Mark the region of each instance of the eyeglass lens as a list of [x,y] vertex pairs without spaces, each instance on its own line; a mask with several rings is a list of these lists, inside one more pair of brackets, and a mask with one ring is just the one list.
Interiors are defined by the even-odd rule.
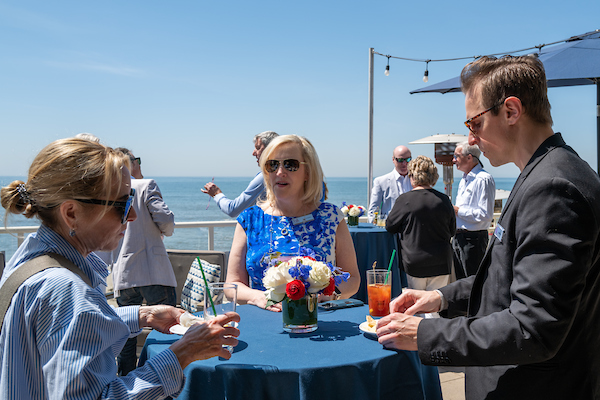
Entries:
[[266,170],[271,173],[277,171],[279,166],[281,162],[283,166],[288,172],[293,172],[298,170],[301,163],[297,160],[293,159],[288,159],[284,160],[268,160],[266,163]]
[[401,163],[405,161],[408,162],[409,162],[413,159],[410,157],[406,158],[395,158],[398,163]]

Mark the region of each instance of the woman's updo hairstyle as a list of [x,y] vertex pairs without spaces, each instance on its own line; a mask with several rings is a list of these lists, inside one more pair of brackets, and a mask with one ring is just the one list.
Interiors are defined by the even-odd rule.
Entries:
[[126,157],[113,149],[89,140],[73,138],[68,138],[55,141],[46,146],[34,159],[29,169],[27,182],[16,180],[0,190],[1,205],[6,209],[5,218],[6,227],[8,213],[22,214],[27,218],[38,217],[46,226],[53,227],[56,222],[56,208],[66,200],[81,199],[108,199],[116,197],[115,188],[121,187],[121,168],[129,162]]

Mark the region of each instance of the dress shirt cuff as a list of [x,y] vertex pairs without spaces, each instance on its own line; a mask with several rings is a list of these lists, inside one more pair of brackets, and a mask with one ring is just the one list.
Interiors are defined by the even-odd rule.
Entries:
[[225,198],[225,195],[223,193],[219,193],[217,194],[212,198],[215,200],[216,204],[217,203],[223,198]]
[[445,297],[441,291],[436,289],[435,292],[436,292],[440,295],[441,299],[440,311],[445,310],[448,308],[448,303]]
[[173,351],[168,348],[146,361],[146,364],[151,366],[156,373],[164,389],[165,396],[177,397],[183,388],[185,383],[185,376],[177,358]]
[[140,306],[136,305],[132,306],[117,307],[115,311],[119,317],[123,320],[128,327],[130,331],[130,337],[136,336],[141,333],[142,329],[139,324],[139,314]]

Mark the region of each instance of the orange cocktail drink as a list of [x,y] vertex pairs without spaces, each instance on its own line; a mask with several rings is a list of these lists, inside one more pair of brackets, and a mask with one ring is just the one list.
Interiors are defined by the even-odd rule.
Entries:
[[369,312],[372,317],[381,317],[385,316],[389,314],[389,305],[391,298],[391,285],[377,284],[373,284],[367,286],[368,296]]
[[367,288],[368,296],[369,312],[372,317],[382,317],[389,314],[389,304],[391,300],[391,272],[381,269],[367,270]]

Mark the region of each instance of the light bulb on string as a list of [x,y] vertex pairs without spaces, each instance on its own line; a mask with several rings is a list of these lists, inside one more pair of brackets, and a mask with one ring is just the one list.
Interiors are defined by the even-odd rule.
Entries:
[[384,76],[389,76],[389,60],[390,56],[387,56],[387,64],[384,74],[386,75]]
[[429,76],[428,67],[428,61],[426,65],[426,70],[425,70],[423,78],[423,82],[427,83],[428,81],[428,74]]

